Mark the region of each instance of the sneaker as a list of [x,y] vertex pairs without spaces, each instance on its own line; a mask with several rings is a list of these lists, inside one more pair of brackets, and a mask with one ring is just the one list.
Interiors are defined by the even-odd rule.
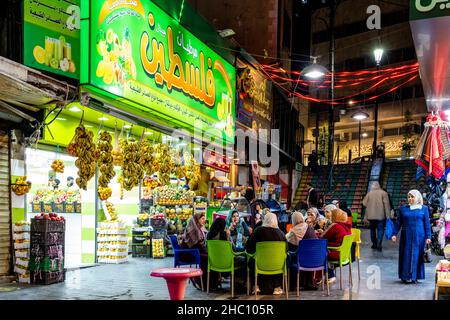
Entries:
[[[261,292],[258,285],[257,287],[256,285],[256,289],[257,293],[260,293]],[[253,289],[252,294],[255,294],[255,289]]]
[[278,287],[274,289],[273,294],[274,295],[279,295],[283,294],[283,291],[281,287]]
[[336,277],[333,277],[328,280],[328,284],[334,284],[336,281]]

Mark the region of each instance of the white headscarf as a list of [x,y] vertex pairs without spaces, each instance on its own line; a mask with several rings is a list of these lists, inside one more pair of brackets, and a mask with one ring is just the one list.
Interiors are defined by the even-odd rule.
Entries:
[[263,223],[262,225],[263,227],[278,228],[278,221],[277,216],[273,213],[266,213],[264,217]]
[[414,196],[414,201],[413,205],[410,205],[410,209],[413,210],[417,209],[421,209],[423,204],[423,199],[421,193],[417,190],[413,189],[408,192],[408,194],[410,194]]
[[303,215],[299,212],[294,212],[292,216],[292,221],[293,227],[290,231],[286,236],[288,241],[289,242],[295,245],[298,245],[299,241],[302,240],[309,226],[305,223]]
[[328,204],[330,205],[326,205],[324,208],[325,214],[328,211],[331,215],[332,210],[337,209],[337,206],[334,204]]

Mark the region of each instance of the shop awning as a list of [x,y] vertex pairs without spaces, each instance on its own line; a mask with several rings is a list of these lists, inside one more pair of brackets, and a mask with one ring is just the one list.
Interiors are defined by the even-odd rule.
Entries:
[[[426,100],[427,107],[429,111],[437,111],[450,107],[450,15],[450,10],[447,1],[434,0],[436,1],[411,1],[410,16],[410,24],[420,69],[420,76],[422,83]],[[427,6],[422,4],[427,2]]]
[[57,102],[62,102],[68,98],[77,95],[77,88],[68,84],[46,76],[40,72],[17,63],[0,56],[0,106],[1,118],[7,120],[20,123],[22,119],[32,122],[36,120],[33,113],[39,111],[47,104]]

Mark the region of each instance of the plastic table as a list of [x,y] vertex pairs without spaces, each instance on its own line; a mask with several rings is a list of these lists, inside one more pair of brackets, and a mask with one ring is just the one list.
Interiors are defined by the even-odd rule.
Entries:
[[150,273],[151,276],[156,277],[163,277],[166,281],[171,301],[172,300],[183,300],[184,298],[188,278],[202,276],[203,273],[201,269],[195,268],[161,268],[155,270]]

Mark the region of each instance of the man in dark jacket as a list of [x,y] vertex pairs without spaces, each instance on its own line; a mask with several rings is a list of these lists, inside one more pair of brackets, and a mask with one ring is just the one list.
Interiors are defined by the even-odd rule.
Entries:
[[308,208],[310,207],[314,207],[319,208],[319,200],[320,196],[318,190],[314,188],[311,184],[312,183],[307,183],[308,193],[308,195],[306,201]]

